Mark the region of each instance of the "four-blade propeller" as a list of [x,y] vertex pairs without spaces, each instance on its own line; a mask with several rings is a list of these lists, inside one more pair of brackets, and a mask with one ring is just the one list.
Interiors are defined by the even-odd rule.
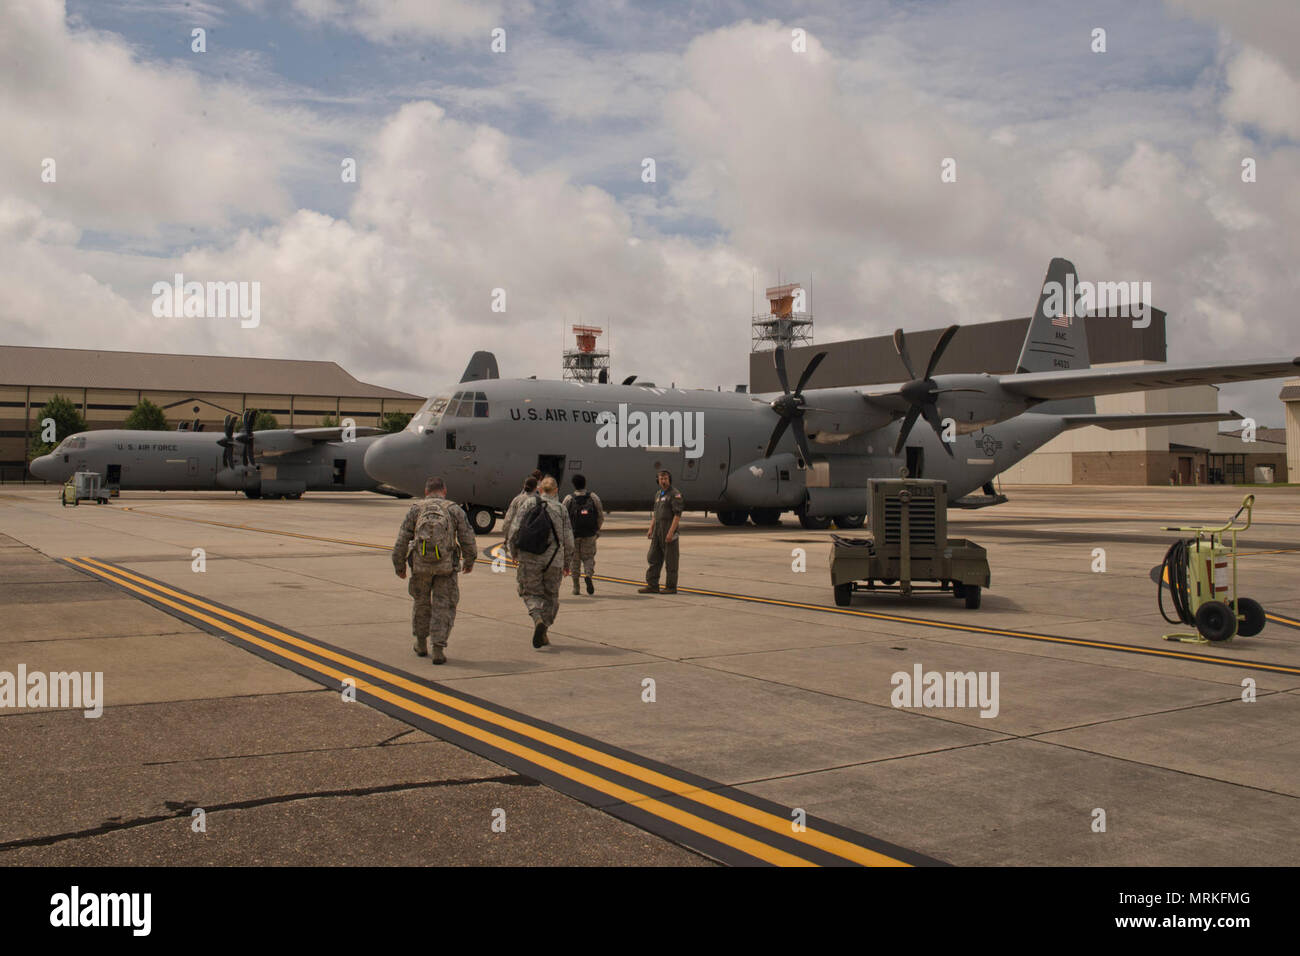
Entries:
[[224,420],[224,437],[217,442],[223,449],[223,468],[234,468],[234,453],[233,449],[234,443],[234,427],[239,420],[237,416],[227,414]]
[[242,464],[250,467],[254,462],[254,429],[257,413],[256,409],[245,409],[243,416],[243,432],[239,440],[243,443],[242,456]]
[[815,355],[804,369],[793,392],[790,390],[785,361],[785,349],[777,349],[774,353],[775,366],[784,394],[771,402],[770,406],[780,417],[767,446],[765,457],[771,457],[779,441],[790,424],[794,423],[794,436],[803,458],[805,467],[812,467],[812,458],[803,424],[803,417],[807,408],[802,391],[827,353],[822,351]]
[[907,439],[918,417],[923,417],[939,437],[946,453],[953,458],[952,442],[943,441],[943,421],[937,408],[937,397],[941,394],[957,391],[979,391],[971,388],[939,388],[933,379],[934,372],[943,353],[958,330],[958,325],[952,325],[945,330],[933,349],[923,377],[917,377],[906,347],[904,332],[901,328],[895,331],[893,341],[902,362],[912,379],[900,388],[899,393],[910,405],[902,424],[894,450],[896,456],[901,454]]
[[233,415],[226,415],[224,422],[224,437],[218,440],[218,444],[223,448],[223,468],[234,468],[234,444],[241,444],[241,461],[244,466],[254,465],[254,426],[257,414],[256,409],[246,409],[242,417],[242,431],[236,436],[234,429],[241,421],[240,417]]

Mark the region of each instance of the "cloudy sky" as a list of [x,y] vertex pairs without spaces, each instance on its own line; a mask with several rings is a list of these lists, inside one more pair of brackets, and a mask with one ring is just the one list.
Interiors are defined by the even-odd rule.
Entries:
[[[810,277],[818,341],[1028,315],[1051,256],[1071,257],[1084,279],[1151,281],[1155,304],[1169,312],[1170,360],[1300,355],[1300,152],[1300,4],[1229,0],[809,3],[664,3],[395,0],[4,0],[0,15],[0,343],[336,360],[361,379],[423,394],[458,377],[473,349],[495,350],[504,375],[557,377],[567,326],[580,320],[612,329],[615,374],[710,387],[746,381],[752,286]],[[259,281],[262,322],[154,317],[152,285],[179,272],[189,280]],[[1279,382],[1224,390],[1224,404],[1280,425]],[[956,159],[957,182],[941,183],[941,162]],[[1254,159],[1257,182],[1242,182],[1244,159]],[[506,290],[506,312],[491,310],[496,288]],[[1105,29],[1106,52],[1093,52],[1095,28]],[[344,160],[356,161],[356,182],[343,181]],[[643,181],[644,159],[654,159],[655,182]],[[504,30],[505,52],[492,51],[495,29]]]

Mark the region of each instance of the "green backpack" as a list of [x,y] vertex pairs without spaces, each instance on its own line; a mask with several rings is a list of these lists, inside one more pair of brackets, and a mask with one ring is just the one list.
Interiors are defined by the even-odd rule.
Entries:
[[417,520],[411,547],[411,556],[413,564],[418,571],[436,576],[453,574],[455,568],[454,564],[457,546],[455,523],[450,513],[451,502],[441,499],[430,499],[423,503]]

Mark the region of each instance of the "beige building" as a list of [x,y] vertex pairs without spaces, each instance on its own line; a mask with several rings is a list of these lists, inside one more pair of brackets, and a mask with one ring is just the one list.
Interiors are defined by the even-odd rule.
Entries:
[[1286,381],[1279,396],[1285,407],[1284,437],[1288,460],[1288,475],[1300,476],[1300,378]]
[[[1002,484],[1113,484],[1126,485],[1236,483],[1257,481],[1256,468],[1272,469],[1273,481],[1285,482],[1289,473],[1286,442],[1278,442],[1280,429],[1257,428],[1253,442],[1244,441],[1240,430],[1222,433],[1218,422],[1110,431],[1096,426],[1067,431],[998,477]],[[1195,386],[1183,388],[1096,397],[1096,412],[1103,414],[1131,414],[1220,410],[1217,386]],[[1161,364],[1148,361],[1111,363],[1104,367]]]
[[208,431],[220,430],[228,414],[240,415],[247,408],[273,413],[281,427],[313,427],[326,416],[354,419],[359,426],[377,426],[387,412],[417,412],[424,397],[360,382],[334,362],[7,346],[0,346],[0,479],[16,480],[25,474],[31,430],[41,406],[57,394],[75,403],[90,429],[119,428],[136,404],[145,397],[164,409],[171,427],[197,421]]

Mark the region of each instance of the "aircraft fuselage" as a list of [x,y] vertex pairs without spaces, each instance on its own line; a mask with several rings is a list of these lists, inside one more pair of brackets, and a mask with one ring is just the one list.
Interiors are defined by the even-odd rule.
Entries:
[[[226,467],[220,432],[100,430],[79,433],[63,441],[52,453],[33,460],[30,467],[32,474],[47,481],[64,482],[78,471],[98,472],[106,485],[128,490],[189,491],[202,490],[235,490],[259,493],[263,491],[295,494],[303,491],[342,490],[367,490],[378,484],[367,475],[363,466],[364,452],[374,437],[362,437],[353,442],[319,442],[300,449],[258,457],[254,465],[242,465],[239,446],[234,447],[234,466]],[[258,435],[275,437],[277,431],[267,431]]]
[[[524,477],[537,468],[558,477],[562,494],[571,490],[570,477],[580,472],[610,510],[649,510],[659,469],[667,468],[692,510],[794,509],[808,501],[810,514],[865,514],[867,479],[896,476],[908,460],[923,476],[948,480],[953,498],[972,491],[1061,431],[1054,417],[1029,415],[957,438],[951,459],[934,433],[914,429],[903,456],[891,454],[900,426],[894,422],[861,434],[811,444],[815,468],[801,469],[798,448],[788,431],[770,458],[763,457],[777,417],[768,404],[773,397],[716,391],[551,381],[495,379],[458,384],[431,398],[403,432],[380,438],[366,456],[366,468],[375,479],[415,495],[422,495],[425,479],[436,474],[447,482],[449,496],[462,503],[501,511],[518,492]],[[817,391],[809,391],[809,405],[817,405]]]

